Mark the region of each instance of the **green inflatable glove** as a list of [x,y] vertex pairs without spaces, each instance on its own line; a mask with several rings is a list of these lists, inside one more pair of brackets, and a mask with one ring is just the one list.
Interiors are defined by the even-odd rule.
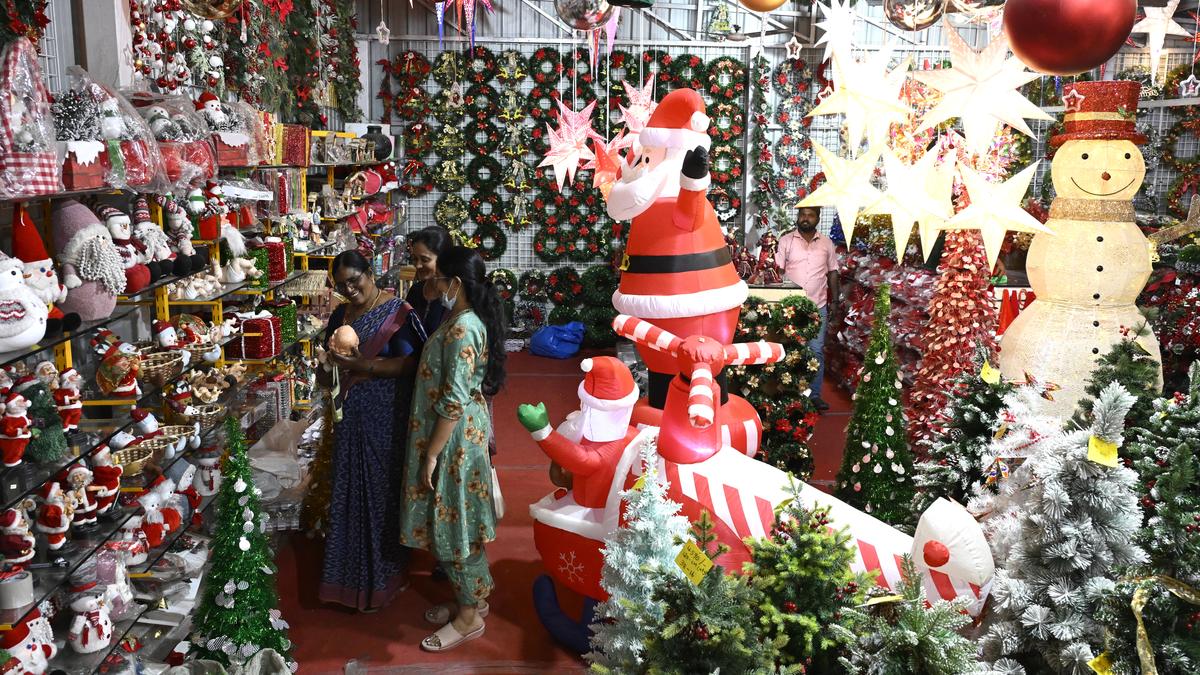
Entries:
[[521,424],[530,432],[535,432],[549,425],[549,418],[544,403],[540,403],[536,406],[525,404],[521,404],[518,408],[517,416]]

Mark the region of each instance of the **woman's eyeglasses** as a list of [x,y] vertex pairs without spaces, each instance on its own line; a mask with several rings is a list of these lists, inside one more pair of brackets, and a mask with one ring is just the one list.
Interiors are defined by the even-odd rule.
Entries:
[[365,276],[361,273],[353,277],[348,278],[342,282],[334,282],[334,289],[340,292],[346,292],[352,287],[357,286]]

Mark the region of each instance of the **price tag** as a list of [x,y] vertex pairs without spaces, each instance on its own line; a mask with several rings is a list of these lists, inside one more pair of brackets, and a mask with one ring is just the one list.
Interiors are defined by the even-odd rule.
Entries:
[[132,572],[127,575],[132,579],[141,578],[153,578],[155,573],[151,572],[140,572],[132,573]]
[[689,540],[682,548],[675,561],[678,566],[694,585],[699,585],[703,578],[713,566],[713,562],[708,557],[693,541]]
[[1088,662],[1088,666],[1099,675],[1113,675],[1111,660],[1107,652],[1103,652]]
[[994,385],[1000,383],[1000,371],[994,368],[989,362],[985,361],[981,369],[980,374],[981,379],[986,383]]
[[1115,467],[1118,465],[1117,444],[1097,437],[1093,435],[1089,438],[1087,459],[1098,464],[1110,467]]
[[632,489],[636,491],[641,491],[645,486],[645,475],[643,475],[638,477],[632,486]]
[[903,601],[903,596],[899,595],[885,595],[883,596],[878,596],[868,599],[862,606],[867,607],[874,605],[895,602]]

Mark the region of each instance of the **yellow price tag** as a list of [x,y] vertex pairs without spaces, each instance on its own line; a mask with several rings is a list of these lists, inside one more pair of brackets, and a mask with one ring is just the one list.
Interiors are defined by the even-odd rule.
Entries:
[[878,596],[868,599],[862,606],[867,607],[874,605],[895,602],[903,601],[903,596],[899,595],[885,595],[883,596]]
[[137,572],[135,573],[129,573],[128,575],[131,579],[142,578],[150,578],[154,577],[154,572]]
[[1093,435],[1089,438],[1087,459],[1098,464],[1110,467],[1116,467],[1118,464],[1117,444],[1097,437]]
[[1111,661],[1107,652],[1103,652],[1088,662],[1090,668],[1099,675],[1109,675],[1113,674]]
[[981,379],[986,383],[994,385],[999,383],[1001,375],[1000,371],[994,368],[989,362],[985,361],[981,369],[980,374]]
[[632,484],[632,489],[636,491],[641,491],[645,486],[645,475],[643,474],[637,478],[633,485]]
[[699,585],[703,578],[713,566],[713,563],[694,541],[690,540],[684,544],[675,561],[677,565],[694,585]]

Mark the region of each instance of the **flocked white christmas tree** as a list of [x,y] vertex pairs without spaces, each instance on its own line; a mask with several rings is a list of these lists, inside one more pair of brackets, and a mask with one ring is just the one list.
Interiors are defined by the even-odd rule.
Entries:
[[[1099,598],[1111,588],[1123,569],[1146,558],[1133,539],[1142,519],[1135,490],[1137,475],[1118,461],[1114,468],[1089,459],[1089,448],[1100,450],[1110,443],[1119,448],[1123,440],[1125,416],[1136,399],[1117,383],[1104,388],[1094,406],[1092,428],[1039,439],[1035,452],[1011,479],[1002,496],[1019,507],[991,515],[1000,519],[997,532],[1001,541],[1011,542],[1011,549],[997,556],[998,565],[1004,559],[1004,568],[997,571],[992,593],[995,622],[988,628],[981,645],[983,657],[995,663],[994,672],[1017,673],[1046,671],[1071,675],[1083,675],[1093,672],[1088,663],[1099,653],[1104,641],[1104,629],[1094,616]],[[1039,414],[1036,403],[1031,414]]]
[[627,522],[606,540],[601,585],[610,597],[596,608],[591,652],[585,656],[599,672],[631,673],[641,671],[643,639],[647,626],[661,625],[665,608],[653,599],[655,570],[682,575],[674,561],[680,547],[675,541],[687,535],[689,524],[686,518],[678,514],[681,506],[667,498],[665,481],[657,474],[654,444],[650,439],[640,449],[643,472],[641,484],[621,493],[626,509]]

